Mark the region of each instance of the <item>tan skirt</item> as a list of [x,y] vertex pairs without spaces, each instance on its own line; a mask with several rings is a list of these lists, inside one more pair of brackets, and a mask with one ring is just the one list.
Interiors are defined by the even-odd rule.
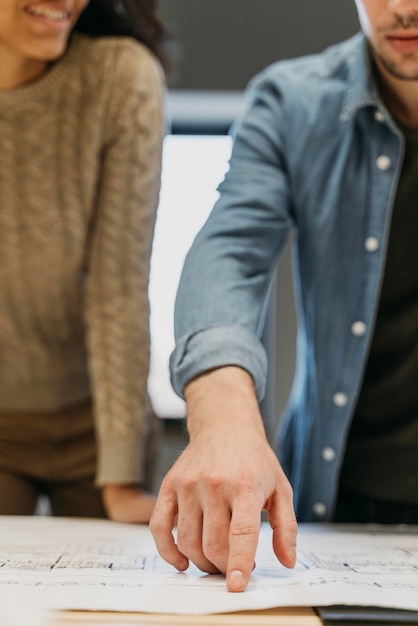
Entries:
[[94,485],[96,466],[96,446],[91,401],[52,413],[0,413],[0,515],[29,515],[34,513],[40,494],[48,497],[52,514],[62,516],[105,517],[100,490]]

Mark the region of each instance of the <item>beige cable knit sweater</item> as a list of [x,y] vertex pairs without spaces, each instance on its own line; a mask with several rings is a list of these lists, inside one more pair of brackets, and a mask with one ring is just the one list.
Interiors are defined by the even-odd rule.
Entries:
[[144,46],[127,38],[90,38],[75,34],[66,53],[41,79],[16,90],[0,93],[0,410],[15,413],[56,410],[93,397],[98,441],[97,483],[141,481],[144,450],[141,444],[146,426],[149,335],[148,277],[151,246],[159,190],[163,128],[163,79],[159,64]]

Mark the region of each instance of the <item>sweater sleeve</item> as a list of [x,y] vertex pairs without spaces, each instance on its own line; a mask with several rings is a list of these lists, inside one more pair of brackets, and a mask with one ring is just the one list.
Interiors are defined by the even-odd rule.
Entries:
[[138,483],[143,481],[146,433],[149,423],[150,408],[147,390],[150,351],[148,285],[151,249],[160,182],[162,139],[164,130],[163,111],[163,79],[159,64],[143,46],[132,42],[118,50],[113,67],[114,77],[106,127],[106,139],[102,160],[95,215],[91,232],[85,307],[89,369],[93,395],[98,453],[96,481],[99,486],[110,483]]

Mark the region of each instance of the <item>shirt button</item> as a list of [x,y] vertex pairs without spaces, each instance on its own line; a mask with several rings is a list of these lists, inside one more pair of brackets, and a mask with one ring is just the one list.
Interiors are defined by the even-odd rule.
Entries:
[[376,252],[379,247],[379,243],[378,238],[370,236],[372,237],[368,237],[365,241],[365,247],[368,252]]
[[336,457],[336,453],[334,449],[330,447],[324,447],[322,451],[322,457],[324,461],[330,462],[334,461]]
[[327,512],[327,508],[325,504],[321,502],[317,502],[313,504],[312,509],[315,515],[319,517],[323,517],[325,516]]
[[335,405],[339,407],[343,407],[347,405],[348,399],[347,395],[341,392],[337,392],[333,397],[333,401]]
[[374,116],[376,120],[376,121],[383,122],[385,121],[385,116],[383,112],[378,109],[375,112]]
[[392,163],[390,158],[386,155],[381,155],[376,159],[376,164],[379,170],[384,171],[388,170],[391,166]]
[[367,328],[365,323],[361,321],[357,321],[352,324],[351,328],[352,334],[358,337],[364,336],[366,333]]

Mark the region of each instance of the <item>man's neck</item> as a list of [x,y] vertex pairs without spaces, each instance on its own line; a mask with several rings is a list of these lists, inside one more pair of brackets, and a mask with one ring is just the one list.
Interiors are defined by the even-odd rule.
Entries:
[[377,72],[380,90],[383,99],[388,109],[394,117],[407,127],[418,130],[418,80],[409,80],[399,79],[390,74],[387,69],[377,62]]

